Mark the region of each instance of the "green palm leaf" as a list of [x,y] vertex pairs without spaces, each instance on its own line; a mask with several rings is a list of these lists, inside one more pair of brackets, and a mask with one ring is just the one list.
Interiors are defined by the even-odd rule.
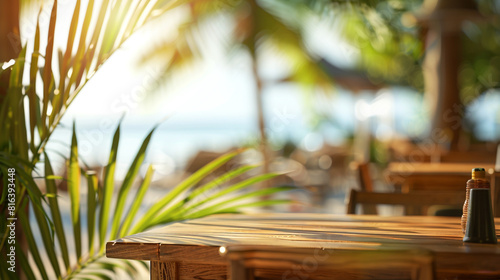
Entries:
[[[47,273],[45,269],[45,265],[42,261],[39,250],[32,233],[31,226],[29,225],[29,221],[26,215],[23,211],[19,211],[18,216],[19,214],[19,220],[23,229],[28,245],[30,249],[30,253],[33,258],[39,272],[40,272],[42,279],[47,280],[49,279]],[[22,205],[26,208],[26,203]]]
[[65,92],[65,96],[69,96],[69,91],[71,90],[71,86],[74,85],[77,89],[79,85],[83,76],[87,60],[84,59],[85,52],[87,48],[86,45],[87,36],[89,28],[93,13],[94,4],[94,0],[89,0],[86,11],[79,38],[79,43],[76,54],[74,58],[75,62],[82,62],[80,63],[74,63],[74,69],[72,72],[68,86]]
[[47,155],[48,154],[44,154],[45,162],[45,181],[47,189],[47,194],[52,194],[48,199],[53,221],[55,227],[55,231],[58,239],[61,252],[64,263],[67,269],[70,267],[69,256],[66,238],[64,231],[64,227],[62,221],[60,208],[58,203],[58,199],[57,188],[54,179],[50,178],[54,176],[54,173],[49,159]]
[[241,150],[239,151],[232,152],[218,158],[206,165],[189,177],[182,182],[175,188],[169,193],[152,206],[143,216],[141,220],[134,226],[130,233],[136,233],[142,231],[151,226],[151,219],[161,210],[165,207],[182,193],[192,187],[199,182],[209,174],[239,154]]
[[80,260],[82,252],[81,230],[80,201],[80,174],[81,176],[80,167],[78,161],[78,150],[76,132],[76,124],[74,124],[73,129],[71,149],[68,166],[68,189],[70,198],[71,206],[71,218],[72,222],[76,253],[77,260]]
[[[266,174],[254,177],[253,177],[243,181],[231,186],[225,188],[209,196],[194,204],[190,205],[186,205],[180,212],[177,216],[181,216],[185,213],[200,206],[208,203],[216,199],[228,194],[242,189],[251,185],[256,184],[263,181],[271,179],[277,176],[279,174]],[[160,223],[168,219],[170,213],[167,211],[156,216],[153,220],[153,222]]]
[[106,241],[106,234],[108,227],[108,222],[110,209],[111,205],[111,201],[114,189],[114,179],[118,146],[120,135],[120,125],[118,125],[113,137],[112,146],[110,152],[109,160],[105,170],[103,191],[103,195],[101,203],[99,227],[100,250],[104,250],[104,245]]
[[[67,43],[63,59],[62,60],[62,66],[60,70],[61,75],[60,76],[60,80],[59,84],[60,94],[59,96],[62,96],[62,103],[58,106],[61,106],[67,102],[69,92],[65,90],[65,84],[67,76],[68,70],[69,70],[72,56],[73,46],[75,42],[76,34],[78,25],[78,21],[80,14],[80,9],[81,1],[77,0],[70,25]],[[67,86],[69,87],[72,85],[70,84]],[[80,39],[85,39],[84,37]]]
[[136,193],[134,201],[130,207],[126,215],[120,230],[119,236],[126,236],[135,217],[143,201],[145,195],[149,187],[153,176],[154,170],[152,165],[150,165],[147,171],[143,181]]
[[231,171],[227,172],[202,186],[198,187],[191,192],[186,198],[178,202],[174,205],[165,210],[161,215],[165,217],[169,216],[174,217],[178,217],[180,213],[184,213],[187,209],[191,207],[190,203],[200,196],[205,196],[209,193],[215,188],[219,187],[225,184],[229,181],[259,166],[257,165],[252,165],[248,166],[243,166]]
[[[27,53],[25,44],[12,66],[0,70],[0,76],[9,75],[8,93],[0,102],[0,117],[6,121],[0,122],[0,170],[5,174],[7,168],[15,167],[19,184],[16,209],[26,209],[29,199],[34,215],[32,226],[25,212],[18,211],[19,221],[29,248],[30,262],[27,254],[21,253],[18,258],[28,278],[40,277],[44,279],[95,278],[108,279],[111,271],[123,270],[132,276],[137,268],[129,262],[98,266],[104,262],[104,244],[110,238],[133,233],[158,225],[162,221],[202,216],[206,214],[240,210],[240,206],[249,206],[234,196],[247,189],[244,199],[286,190],[282,189],[271,189],[265,192],[253,192],[249,189],[252,184],[271,178],[276,175],[264,175],[227,186],[230,181],[256,167],[246,166],[230,171],[199,187],[201,181],[221,166],[241,153],[241,150],[228,153],[210,163],[186,179],[157,202],[139,218],[140,209],[152,181],[153,171],[151,165],[136,192],[132,192],[136,200],[127,206],[134,182],[138,180],[138,171],[143,163],[148,145],[154,130],[149,133],[139,150],[116,197],[114,197],[115,172],[120,134],[120,125],[116,129],[110,151],[110,157],[100,186],[97,173],[85,172],[87,193],[84,199],[80,190],[81,168],[79,161],[76,124],[73,124],[71,144],[67,165],[67,182],[70,203],[71,231],[64,231],[63,207],[56,185],[54,171],[45,149],[49,140],[71,103],[98,69],[133,32],[160,13],[195,0],[165,1],[102,0],[98,2],[77,0],[70,23],[67,27],[68,38],[63,50],[55,50],[56,25],[59,30],[58,1],[53,1],[47,30],[41,30],[39,12],[34,38],[32,53]],[[44,153],[44,177],[47,193],[43,194],[33,179],[33,172]],[[82,248],[81,223],[82,202],[87,203],[87,224],[88,247]],[[195,48],[188,52],[183,51],[175,48],[173,62],[179,62],[182,55],[188,60],[195,57],[197,53]],[[76,260],[72,264],[67,239],[74,239]],[[94,234],[99,236],[99,250],[94,250]],[[7,234],[3,233],[0,249],[5,248]],[[34,236],[39,233],[44,247],[36,243]],[[24,67],[30,67],[28,79],[23,79]],[[4,187],[0,201],[5,201],[6,193]],[[219,199],[227,197],[232,198],[226,203]],[[272,202],[261,202],[251,204],[257,206]],[[23,80],[30,80],[29,86],[23,85]],[[215,11],[216,3],[208,5]],[[116,204],[111,218],[111,207]],[[42,206],[44,202],[48,205],[47,210]],[[29,108],[29,114],[25,114],[25,108]],[[46,46],[40,46],[41,42],[46,42]],[[46,38],[41,38],[41,34],[46,34]],[[60,267],[60,259],[64,266]]]
[[155,131],[156,127],[151,130],[151,131],[143,142],[140,148],[129,169],[122,185],[119,191],[115,208],[111,231],[111,238],[114,239],[118,237],[117,234],[119,230],[121,219],[125,205],[126,199],[134,181],[139,171],[140,167],[144,160],[147,148],[154,131]]
[[30,72],[30,85],[28,91],[30,119],[30,146],[32,153],[36,153],[35,146],[35,128],[39,122],[37,116],[37,106],[39,106],[39,99],[36,93],[36,85],[38,65],[38,59],[40,56],[39,50],[40,40],[40,32],[39,19],[41,10],[38,15],[37,24],[35,34],[34,44],[34,48],[31,59]]
[[[29,262],[28,259],[25,254],[22,250],[18,250],[18,259],[22,270],[25,275],[26,275],[27,279],[35,279],[34,273],[32,267]],[[5,276],[1,279],[9,279],[10,276],[4,275]]]
[[228,207],[221,209],[210,211],[206,211],[194,213],[185,218],[188,219],[194,219],[199,218],[210,215],[217,214],[241,213],[241,210],[245,208],[256,207],[261,207],[272,206],[282,204],[288,204],[292,202],[292,201],[285,199],[268,199],[268,200],[246,203],[238,205]]
[[[48,133],[47,128],[46,119],[48,108],[50,95],[49,91],[53,83],[52,66],[52,61],[54,41],[55,31],[55,27],[57,15],[57,0],[55,0],[52,9],[50,18],[49,29],[47,39],[47,44],[45,54],[45,61],[43,71],[43,93],[42,124],[42,133],[41,138],[44,138]],[[56,112],[53,112],[54,115]]]
[[[281,186],[279,187],[275,187],[263,189],[239,195],[235,195],[235,197],[225,200],[214,205],[208,206],[194,212],[185,215],[184,218],[189,219],[197,218],[217,213],[224,213],[228,212],[238,211],[243,208],[253,206],[251,207],[269,205],[285,203],[290,203],[290,200],[264,200],[250,203],[246,203],[238,205],[234,205],[234,203],[239,201],[251,198],[260,198],[271,195],[275,193],[287,191],[297,188],[292,186]],[[258,204],[260,203],[267,203],[265,204]],[[232,204],[232,206],[226,206]],[[269,202],[274,201],[276,202]]]
[[88,246],[89,254],[92,255],[94,254],[94,242],[95,224],[96,206],[97,208],[96,197],[96,193],[98,186],[98,180],[95,172],[89,170],[86,174],[87,184],[88,188],[87,189],[87,219],[88,241]]

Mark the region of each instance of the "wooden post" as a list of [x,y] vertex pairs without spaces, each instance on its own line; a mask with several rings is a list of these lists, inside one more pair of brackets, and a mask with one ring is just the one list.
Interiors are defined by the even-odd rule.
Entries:
[[163,262],[156,260],[151,260],[150,267],[150,279],[153,280],[177,280],[179,279],[178,270],[178,264],[175,262]]
[[229,275],[228,279],[231,280],[254,280],[254,276],[253,269],[245,267],[241,260],[231,260],[230,262],[230,266],[228,270],[229,271]]
[[426,43],[426,53],[423,67],[424,71],[426,100],[428,104],[432,120],[431,136],[438,146],[444,146],[450,150],[458,150],[459,138],[462,128],[462,122],[465,111],[460,98],[460,91],[458,81],[458,71],[461,61],[461,47],[462,22],[469,20],[476,20],[481,18],[474,1],[470,0],[457,0],[453,1],[439,0],[426,0],[422,6],[422,10],[418,16],[419,23],[427,29]]

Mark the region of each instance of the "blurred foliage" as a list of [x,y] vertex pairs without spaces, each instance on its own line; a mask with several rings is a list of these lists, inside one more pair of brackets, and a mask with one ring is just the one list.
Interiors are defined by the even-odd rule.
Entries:
[[356,1],[351,4],[337,7],[336,12],[340,14],[343,27],[343,35],[351,44],[360,50],[358,67],[366,71],[374,82],[410,86],[423,93],[424,87],[422,71],[423,47],[420,35],[416,28],[403,25],[402,20],[407,12],[416,10],[420,6],[422,1],[413,0],[409,1],[393,1]]
[[[156,47],[146,57],[146,61],[161,58],[165,61],[164,73],[166,78],[175,70],[193,62],[202,57],[203,40],[196,38],[201,25],[206,24],[216,17],[224,16],[232,26],[232,32],[230,38],[210,34],[203,37],[220,41],[227,49],[228,55],[237,47],[243,46],[252,53],[258,53],[262,48],[274,49],[276,54],[285,58],[290,64],[290,71],[284,81],[294,81],[304,85],[330,88],[332,80],[321,71],[302,41],[305,32],[311,32],[304,27],[305,20],[313,14],[328,22],[341,23],[343,37],[351,44],[359,50],[358,69],[366,72],[375,84],[380,83],[412,87],[420,92],[424,92],[424,85],[422,64],[425,51],[426,29],[415,24],[408,15],[419,12],[424,0],[366,0],[350,1],[328,0],[194,0],[188,3],[190,15],[179,29],[178,36],[166,43]],[[500,6],[494,0],[477,0],[478,11],[488,19],[483,22],[465,22],[463,30],[462,61],[459,80],[462,100],[466,104],[487,90],[498,87],[500,82]]]
[[[307,32],[302,25],[304,20],[313,10],[309,8],[306,1],[266,0],[261,1],[249,0],[192,0],[184,7],[189,10],[189,14],[179,28],[177,36],[148,51],[144,58],[144,62],[160,60],[164,61],[163,72],[163,77],[168,78],[175,71],[203,58],[203,49],[207,39],[217,42],[225,48],[226,53],[231,54],[242,47],[248,51],[257,62],[260,52],[264,49],[274,51],[274,54],[283,58],[289,63],[289,72],[283,81],[292,81],[308,86],[330,87],[332,81],[323,71],[311,57],[302,40],[303,33]],[[224,24],[230,24],[230,36],[221,36],[215,31],[200,36],[202,25],[212,25],[220,17],[225,19]]]
[[[330,4],[342,17],[345,38],[352,44],[360,50],[360,56],[359,67],[367,72],[376,81],[382,81],[387,83],[411,86],[421,92],[425,91],[422,74],[422,63],[424,52],[425,28],[414,25],[404,23],[408,21],[408,14],[417,12],[423,1],[419,0],[404,1],[400,0],[391,0],[389,1],[354,1],[347,5]],[[500,8],[496,1],[486,0],[477,1],[479,12],[485,17],[484,21],[464,23],[462,41],[462,64],[459,78],[462,101],[467,104],[481,94],[490,89],[499,87],[500,77]]]
[[461,97],[465,105],[487,90],[500,87],[500,7],[497,1],[487,0],[481,0],[477,2],[479,10],[486,19],[485,21],[476,23],[468,22],[464,25],[464,31],[462,51],[463,53],[463,60],[459,78],[461,85]]
[[[163,62],[163,69],[162,78],[168,81],[174,71],[181,69],[204,57],[202,51],[207,45],[206,40],[217,43],[222,46],[227,54],[243,51],[250,56],[249,70],[251,70],[255,90],[257,110],[257,122],[260,134],[259,144],[264,163],[263,171],[268,173],[272,155],[268,151],[269,139],[265,128],[266,124],[262,97],[266,83],[261,74],[262,53],[267,51],[287,62],[288,69],[281,81],[300,83],[308,93],[318,88],[325,90],[332,88],[332,80],[312,58],[302,40],[305,30],[302,24],[307,16],[313,12],[304,1],[272,0],[191,0],[184,6],[189,12],[174,38],[150,50],[145,58],[146,62],[151,60]],[[215,22],[220,18],[224,19],[224,28],[230,28],[229,34],[218,36],[217,32],[201,28]]]

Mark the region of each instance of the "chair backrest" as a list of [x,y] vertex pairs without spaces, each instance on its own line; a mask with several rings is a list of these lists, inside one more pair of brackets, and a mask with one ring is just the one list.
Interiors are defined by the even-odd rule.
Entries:
[[349,194],[347,201],[347,214],[355,214],[357,204],[378,205],[398,205],[418,207],[437,205],[442,205],[460,207],[463,205],[465,198],[465,192],[451,191],[415,191],[407,193],[389,193],[371,192],[359,191],[352,189]]
[[[362,191],[371,192],[375,191],[374,190],[373,180],[371,175],[369,162],[362,162],[364,163],[359,163],[356,165],[356,169],[358,178],[359,186]],[[376,206],[372,205],[364,205],[363,204],[362,209],[363,214],[378,214]]]
[[371,176],[369,163],[365,162],[366,163],[359,163],[357,166],[357,173],[361,190],[370,192],[374,191],[372,176]]
[[363,250],[341,249],[299,248],[276,246],[258,246],[236,245],[234,246],[221,247],[221,252],[228,260],[230,265],[228,279],[232,280],[275,279],[340,279],[344,280],[353,279],[396,279],[430,280],[435,278],[435,270],[434,257],[432,252],[425,250]]

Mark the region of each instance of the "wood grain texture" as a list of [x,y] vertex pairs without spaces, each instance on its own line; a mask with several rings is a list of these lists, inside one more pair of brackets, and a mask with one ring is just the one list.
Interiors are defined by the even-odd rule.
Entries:
[[179,277],[178,264],[174,262],[169,262],[151,261],[150,268],[150,279],[153,280],[179,280]]
[[178,268],[179,272],[179,280],[227,280],[227,265],[212,265],[202,264],[184,263],[180,263]]
[[142,243],[140,242],[134,243],[118,242],[119,240],[116,242],[108,242],[106,245],[106,257],[111,258],[129,259],[142,260],[150,260],[159,259],[159,243]]
[[319,269],[313,274],[298,270],[286,271],[282,271],[274,269],[264,268],[259,268],[254,270],[255,278],[257,280],[300,280],[304,279],[311,280],[359,280],[361,279],[366,280],[370,279],[377,280],[396,280],[411,279],[411,274],[407,271],[396,270],[388,272],[389,271],[364,270],[352,271],[324,269],[324,268]]
[[229,262],[228,275],[228,279],[254,280],[255,278],[255,274],[253,268],[250,268],[246,267],[243,261],[238,259],[236,260],[230,260]]
[[[490,245],[463,243],[459,217],[411,216],[389,217],[365,215],[295,214],[259,214],[237,215],[228,214],[226,215],[216,215],[200,219],[175,223],[146,232],[122,238],[108,243],[107,257],[112,257],[133,259],[143,255],[144,260],[158,259],[164,261],[177,261],[182,272],[184,265],[218,267],[223,274],[223,259],[216,256],[220,246],[232,244],[241,245],[278,245],[299,248],[366,249],[426,249],[435,253],[438,276],[443,272],[460,273],[479,271],[484,274],[500,276],[500,244]],[[146,245],[155,246],[159,251],[150,250],[142,253],[137,252],[138,248],[148,249]],[[500,218],[495,219],[497,237],[500,236]]]
[[[427,246],[432,248],[436,251],[499,254],[500,250],[498,246],[486,246],[478,244],[463,244],[459,217],[413,216],[389,217],[363,215],[298,214],[280,214],[227,215],[216,215],[200,219],[175,223],[150,231],[122,238],[108,243],[125,247],[141,244],[156,244],[161,243],[161,256],[169,255],[169,247],[177,249],[177,245],[186,245],[195,246],[193,253],[207,250],[206,246],[218,247],[229,244],[276,245],[298,247],[353,248],[369,248],[395,245],[418,246]],[[118,250],[108,251],[108,257],[122,257],[124,254]],[[184,257],[180,253],[178,261],[193,261],[191,254]],[[500,219],[495,219],[497,235],[500,235]]]
[[[261,246],[235,245],[226,247],[225,253],[231,264],[232,275],[236,276],[230,280],[246,280],[253,279],[253,273],[248,278],[248,272],[258,269],[268,269],[281,272],[281,276],[274,279],[314,279],[329,275],[332,280],[334,275],[351,275],[362,276],[361,273],[376,279],[399,279],[430,280],[435,279],[434,253],[426,250],[348,250],[309,248],[295,248],[279,246]],[[401,277],[405,272],[408,277]]]
[[183,261],[190,260],[189,263],[199,263],[215,265],[226,265],[226,260],[220,255],[219,251],[219,247],[215,246],[207,246],[185,245],[176,245],[172,244],[167,246],[162,246],[160,249],[159,256],[162,261]]
[[[460,207],[463,205],[465,198],[465,191],[459,191],[414,191],[407,193],[389,193],[373,192],[359,191],[352,189],[349,194],[346,213],[349,214],[355,214],[357,204],[364,205],[398,205],[419,207],[419,211],[423,206],[442,205]],[[423,212],[418,211],[419,215]]]

